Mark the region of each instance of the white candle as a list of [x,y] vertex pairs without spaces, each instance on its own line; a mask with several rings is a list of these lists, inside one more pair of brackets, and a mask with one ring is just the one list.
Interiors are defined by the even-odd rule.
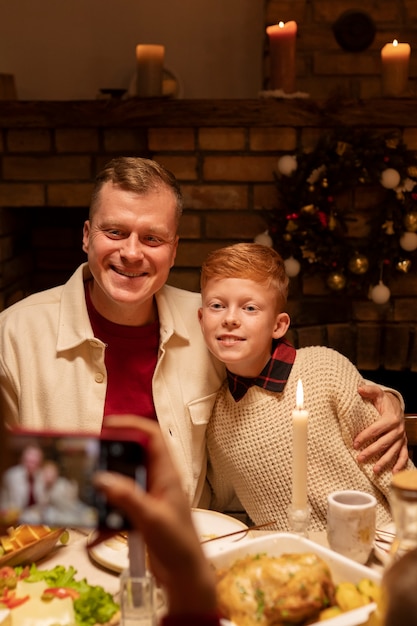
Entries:
[[382,72],[382,86],[383,94],[389,96],[398,96],[402,94],[407,90],[409,67],[409,62],[411,49],[409,43],[399,43],[395,39],[392,44],[386,44],[381,50]]
[[297,25],[296,21],[290,21],[286,23],[282,22],[278,24],[267,27],[266,31],[269,38],[270,52],[270,86],[272,90],[282,89],[284,93],[294,93],[295,89],[295,75],[296,71],[295,64]]
[[164,46],[160,45],[150,45],[140,44],[136,46],[136,95],[140,97],[159,97],[162,95],[163,75],[163,70],[165,50]]
[[304,509],[308,506],[307,497],[307,467],[308,445],[308,419],[309,415],[308,411],[304,409],[304,397],[302,384],[301,380],[298,379],[296,395],[296,409],[292,411],[293,434],[293,446],[292,451],[293,455],[292,496],[292,506],[296,509]]

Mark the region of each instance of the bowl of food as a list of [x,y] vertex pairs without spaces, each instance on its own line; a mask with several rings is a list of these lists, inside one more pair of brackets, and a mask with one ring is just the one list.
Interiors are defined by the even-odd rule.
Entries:
[[269,626],[282,623],[312,625],[324,622],[329,626],[355,626],[365,623],[368,617],[376,608],[380,592],[381,574],[314,542],[291,533],[271,533],[228,548],[209,558],[216,571],[219,608],[225,626]]
[[9,528],[7,534],[0,535],[0,568],[4,566],[15,566],[30,563],[34,563],[38,561],[48,554],[62,540],[63,544],[68,533],[64,528],[57,528],[53,529],[47,526],[41,525],[34,526],[25,524]]

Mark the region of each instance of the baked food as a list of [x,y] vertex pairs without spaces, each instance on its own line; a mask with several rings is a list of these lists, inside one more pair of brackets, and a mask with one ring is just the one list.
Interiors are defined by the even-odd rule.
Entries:
[[284,554],[275,557],[264,554],[249,555],[236,561],[227,569],[217,571],[218,580],[217,584],[218,604],[221,614],[239,626],[276,626],[280,624],[300,624],[318,615],[321,610],[334,604],[335,588],[328,565],[314,553],[296,554]]

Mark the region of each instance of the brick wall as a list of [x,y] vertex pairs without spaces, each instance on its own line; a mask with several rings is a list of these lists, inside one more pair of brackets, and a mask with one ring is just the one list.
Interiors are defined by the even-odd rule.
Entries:
[[[341,92],[347,96],[365,98],[381,96],[381,72],[380,49],[395,38],[411,44],[410,75],[409,85],[410,95],[417,92],[417,3],[413,0],[266,0],[265,26],[282,21],[296,20],[298,25],[296,66],[297,80],[296,89],[309,93],[312,98],[325,98],[336,92]],[[364,12],[372,19],[376,30],[374,40],[368,48],[360,52],[349,52],[340,47],[333,34],[332,25],[343,13],[354,10]],[[264,88],[268,88],[269,64],[269,46],[266,36],[264,58]]]
[[[414,100],[345,101],[330,111],[319,101],[272,101],[268,99],[248,101],[100,101],[65,103],[1,102],[0,108],[0,309],[28,293],[61,283],[84,258],[81,248],[82,225],[87,213],[94,175],[109,159],[118,154],[152,157],[172,170],[180,181],[185,199],[185,211],[181,227],[181,241],[170,283],[198,291],[199,266],[209,250],[238,241],[250,241],[265,228],[261,209],[275,207],[277,199],[273,173],[279,156],[293,150],[297,145],[310,146],[325,128],[346,124],[386,130],[399,127],[409,148],[417,151],[417,126]],[[306,340],[302,328],[315,326],[316,330],[309,329],[308,337],[320,336],[322,342],[333,345],[364,366],[417,369],[415,322],[417,318],[417,273],[414,269],[389,285],[393,296],[387,305],[378,306],[366,298],[351,299],[329,292],[322,280],[299,276],[291,282],[289,309],[296,332],[295,340],[302,346]]]

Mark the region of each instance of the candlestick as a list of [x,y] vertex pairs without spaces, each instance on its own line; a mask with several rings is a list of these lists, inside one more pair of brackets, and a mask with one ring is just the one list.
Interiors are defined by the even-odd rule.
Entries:
[[389,96],[397,96],[401,95],[407,90],[410,52],[411,50],[409,43],[399,43],[395,39],[392,44],[386,44],[381,50],[382,72],[382,86],[383,94]]
[[308,411],[304,409],[304,396],[303,392],[302,381],[298,379],[296,395],[296,409],[292,411],[293,431],[293,459],[292,506],[296,509],[303,509],[307,507],[307,466],[308,444],[308,419],[309,415]]
[[162,96],[163,73],[163,68],[165,49],[163,45],[148,45],[140,44],[136,46],[136,95],[140,97],[158,97]]
[[272,90],[279,89],[286,93],[294,93],[295,89],[295,58],[296,44],[297,24],[294,20],[286,23],[282,22],[267,27],[266,31],[269,38],[270,50],[270,86]]

